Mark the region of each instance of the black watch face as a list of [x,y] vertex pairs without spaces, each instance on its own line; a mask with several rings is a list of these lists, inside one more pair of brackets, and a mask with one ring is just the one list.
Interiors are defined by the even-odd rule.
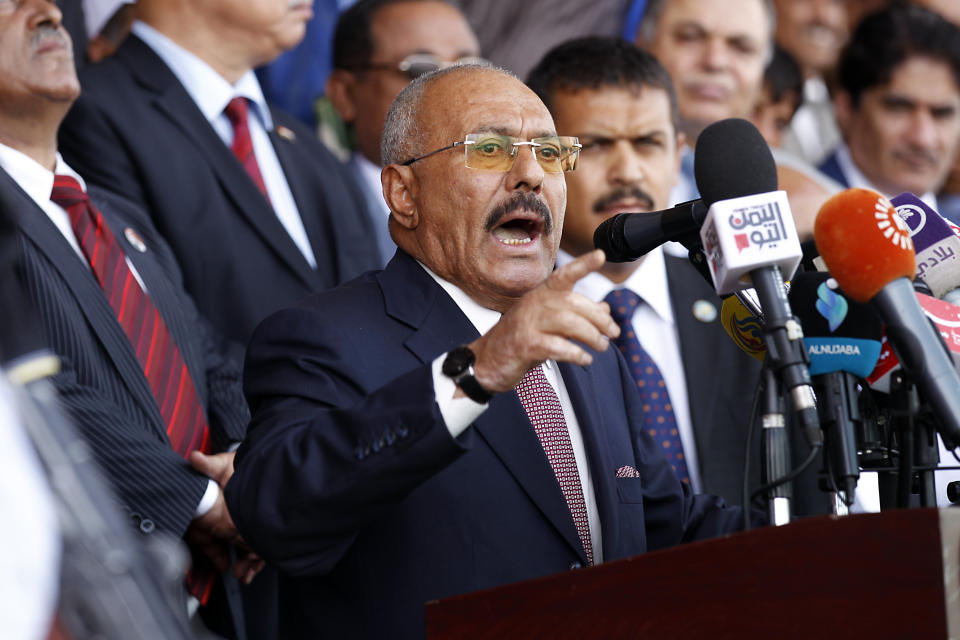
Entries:
[[442,365],[442,370],[443,374],[449,377],[454,377],[464,372],[473,362],[475,357],[472,351],[466,347],[458,347],[449,352]]

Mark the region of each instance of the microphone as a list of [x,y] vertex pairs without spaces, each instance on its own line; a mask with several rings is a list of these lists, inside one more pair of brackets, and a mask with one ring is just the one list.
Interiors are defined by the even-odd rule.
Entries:
[[763,323],[769,363],[784,388],[789,391],[793,406],[810,443],[820,442],[820,433],[814,396],[801,342],[802,330],[792,313],[784,288],[784,273],[789,278],[796,270],[803,255],[785,192],[777,191],[776,166],[768,146],[756,128],[746,120],[728,119],[710,124],[698,137],[694,168],[697,184],[708,212],[700,232],[707,263],[718,295],[734,293],[752,285],[756,290],[764,315]]
[[[700,136],[696,144],[694,160],[696,181],[701,193],[722,194],[723,199],[777,191],[777,171],[771,153],[761,135],[741,135],[745,125],[756,132],[755,128],[744,120],[727,120],[728,125],[719,129],[714,135]],[[635,260],[669,240],[679,242],[689,249],[699,246],[699,232],[706,217],[708,207],[718,198],[681,202],[670,209],[647,213],[621,213],[606,220],[597,227],[594,234],[594,247],[603,249],[609,262],[625,262]]]
[[960,379],[938,335],[926,320],[911,283],[916,270],[915,254],[908,228],[889,201],[878,193],[864,189],[848,189],[826,200],[815,219],[814,236],[821,255],[843,291],[856,301],[872,303],[886,324],[887,337],[901,363],[939,419],[940,432],[947,447],[953,450],[960,441]]
[[835,280],[825,272],[798,273],[792,281],[789,298],[805,330],[804,343],[810,362],[810,370],[818,402],[820,421],[824,431],[831,476],[837,479],[847,505],[852,504],[859,475],[859,465],[856,435],[862,427],[863,420],[860,412],[858,383],[873,371],[881,352],[882,322],[872,309],[844,296]]
[[700,200],[693,200],[678,204],[669,209],[647,213],[620,213],[602,222],[594,231],[594,246],[603,249],[609,262],[627,262],[635,260],[668,241],[679,241],[690,250],[692,244],[698,242],[698,233],[707,211]]
[[722,325],[733,342],[743,351],[752,357],[760,361],[765,359],[767,349],[763,337],[763,329],[761,321],[736,296],[729,296],[723,300],[720,317]]
[[956,305],[960,304],[960,239],[954,229],[944,218],[913,194],[907,192],[894,197],[891,202],[910,230],[910,234],[916,254],[916,277],[927,285],[934,296]]

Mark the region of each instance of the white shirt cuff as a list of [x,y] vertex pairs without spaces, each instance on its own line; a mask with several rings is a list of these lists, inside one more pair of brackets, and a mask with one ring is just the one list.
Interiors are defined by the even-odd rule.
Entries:
[[208,486],[199,503],[196,509],[195,518],[198,518],[203,516],[212,509],[216,501],[220,491],[219,485],[214,480],[210,479],[208,482]]
[[452,437],[456,438],[480,416],[488,408],[488,403],[480,404],[466,396],[458,398],[454,398],[457,388],[453,380],[442,373],[442,364],[448,354],[444,353],[434,360],[432,364],[432,370],[436,401],[445,424]]

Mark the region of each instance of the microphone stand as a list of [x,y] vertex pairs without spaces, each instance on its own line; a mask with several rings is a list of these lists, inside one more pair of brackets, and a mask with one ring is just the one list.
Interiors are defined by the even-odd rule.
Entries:
[[[786,418],[783,407],[784,403],[777,377],[767,361],[763,366],[762,418],[762,438],[764,453],[762,469],[762,481],[764,485],[778,481],[790,472],[790,454],[789,441],[786,431]],[[768,493],[768,515],[770,523],[776,526],[784,525],[790,523],[790,504],[792,496],[792,483],[785,482],[770,489]]]
[[[935,422],[922,417],[918,391],[914,382],[903,370],[892,373],[890,392],[890,412],[892,427],[897,437],[899,452],[896,472],[891,469],[879,473],[881,509],[900,508],[910,508],[912,493],[919,493],[921,507],[936,507],[936,500],[934,476],[939,457],[937,447]],[[914,483],[916,477],[916,492]]]

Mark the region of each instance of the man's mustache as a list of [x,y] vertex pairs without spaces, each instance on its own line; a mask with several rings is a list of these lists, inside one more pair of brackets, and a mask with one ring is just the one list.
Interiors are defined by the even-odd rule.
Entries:
[[536,213],[543,221],[545,234],[551,234],[553,229],[552,215],[548,205],[541,199],[531,193],[517,193],[494,209],[489,215],[485,227],[488,232],[493,230],[505,216],[518,210],[526,210]]
[[594,202],[593,209],[594,213],[601,213],[611,205],[619,201],[626,200],[638,200],[644,203],[645,207],[649,210],[653,210],[654,206],[653,199],[649,194],[638,187],[632,186],[619,188],[610,192]]
[[31,43],[34,50],[37,50],[51,40],[55,40],[59,44],[63,45],[72,55],[72,48],[68,39],[64,32],[60,28],[47,25],[40,25],[34,32],[31,37]]

